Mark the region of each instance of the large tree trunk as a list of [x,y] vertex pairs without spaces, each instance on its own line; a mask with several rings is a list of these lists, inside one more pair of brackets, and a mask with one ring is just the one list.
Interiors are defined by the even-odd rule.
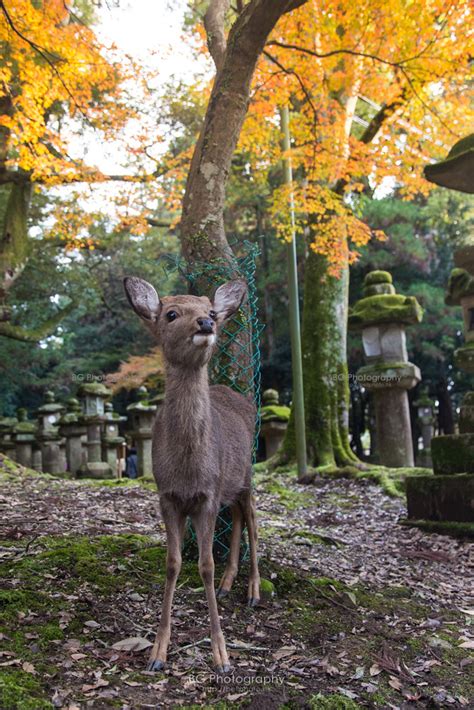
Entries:
[[[307,449],[309,463],[316,466],[342,466],[359,462],[349,445],[349,393],[346,348],[348,301],[348,267],[343,268],[340,279],[327,274],[327,258],[309,249],[305,264],[304,303],[302,326],[302,345]],[[289,460],[295,457],[294,424],[291,417],[284,445],[284,453]]]
[[257,62],[269,35],[282,15],[304,4],[308,0],[252,0],[243,9],[231,29],[226,43],[223,26],[224,12],[228,4],[225,0],[211,0],[206,17],[209,47],[216,64],[216,76],[201,132],[193,155],[184,195],[180,233],[183,254],[189,264],[221,258],[232,263],[232,253],[226,238],[224,226],[224,212],[226,185],[232,158],[248,108],[251,82]]

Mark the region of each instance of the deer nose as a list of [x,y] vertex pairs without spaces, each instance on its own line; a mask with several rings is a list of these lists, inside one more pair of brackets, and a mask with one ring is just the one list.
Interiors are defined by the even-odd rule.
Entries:
[[197,322],[200,327],[200,332],[203,333],[213,333],[213,329],[214,323],[211,319],[207,318],[199,318],[198,317]]

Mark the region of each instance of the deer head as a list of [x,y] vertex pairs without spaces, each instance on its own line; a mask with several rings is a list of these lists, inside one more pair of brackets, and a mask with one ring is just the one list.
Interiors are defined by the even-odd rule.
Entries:
[[136,277],[125,277],[124,282],[125,292],[132,307],[146,324],[162,347],[165,358],[171,365],[190,367],[202,367],[208,363],[212,355],[219,330],[223,323],[239,309],[247,292],[246,282],[242,280],[230,281],[222,285],[216,291],[211,302],[208,298],[188,295],[169,296],[160,298],[152,285],[146,281]]

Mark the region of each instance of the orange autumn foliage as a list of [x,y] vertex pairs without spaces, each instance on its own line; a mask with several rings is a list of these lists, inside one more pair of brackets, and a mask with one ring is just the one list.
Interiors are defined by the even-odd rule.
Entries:
[[[455,140],[472,130],[473,112],[469,60],[472,49],[472,10],[467,0],[454,3],[443,0],[416,2],[412,0],[366,0],[356,3],[345,0],[311,0],[297,11],[283,17],[266,47],[255,74],[250,110],[241,135],[239,148],[244,153],[258,185],[281,158],[278,107],[286,103],[291,106],[292,158],[295,180],[293,187],[297,212],[296,225],[300,232],[311,223],[312,250],[327,255],[330,273],[337,274],[343,266],[357,258],[357,248],[370,240],[371,231],[354,213],[355,195],[368,187],[375,188],[387,183],[397,187],[407,199],[431,189],[421,173],[429,160],[442,158]],[[286,239],[290,231],[288,188],[282,186],[272,194],[271,212],[278,234]]]
[[0,10],[0,44],[2,48],[2,61],[0,65],[0,94],[2,111],[0,117],[1,141],[6,163],[1,167],[27,173],[32,180],[48,184],[63,183],[76,180],[85,175],[93,176],[98,172],[78,158],[71,158],[68,151],[72,138],[79,135],[84,128],[91,128],[100,132],[105,140],[114,136],[134,114],[123,95],[124,82],[133,75],[131,62],[125,67],[124,57],[115,58],[113,48],[106,50],[89,27],[61,0],[3,0]]
[[156,387],[158,383],[163,381],[164,375],[164,367],[163,356],[160,348],[155,347],[147,355],[141,356],[130,356],[127,361],[122,362],[117,372],[108,374],[106,380],[106,385],[111,388],[112,392],[116,395],[120,390],[125,390],[129,391],[137,388],[145,384]]

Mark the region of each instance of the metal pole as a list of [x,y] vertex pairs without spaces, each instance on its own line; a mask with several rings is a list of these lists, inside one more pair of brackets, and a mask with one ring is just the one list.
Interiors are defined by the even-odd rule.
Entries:
[[[289,313],[292,359],[293,393],[293,405],[295,421],[296,449],[298,474],[298,478],[302,478],[306,473],[307,468],[303,379],[299,305],[297,265],[295,230],[295,216],[293,192],[290,188],[290,203],[291,241],[287,243],[287,262],[289,301]],[[283,139],[282,143],[285,154],[283,161],[285,183],[291,187],[293,181],[290,153],[290,131],[288,106],[280,109],[281,127]]]

